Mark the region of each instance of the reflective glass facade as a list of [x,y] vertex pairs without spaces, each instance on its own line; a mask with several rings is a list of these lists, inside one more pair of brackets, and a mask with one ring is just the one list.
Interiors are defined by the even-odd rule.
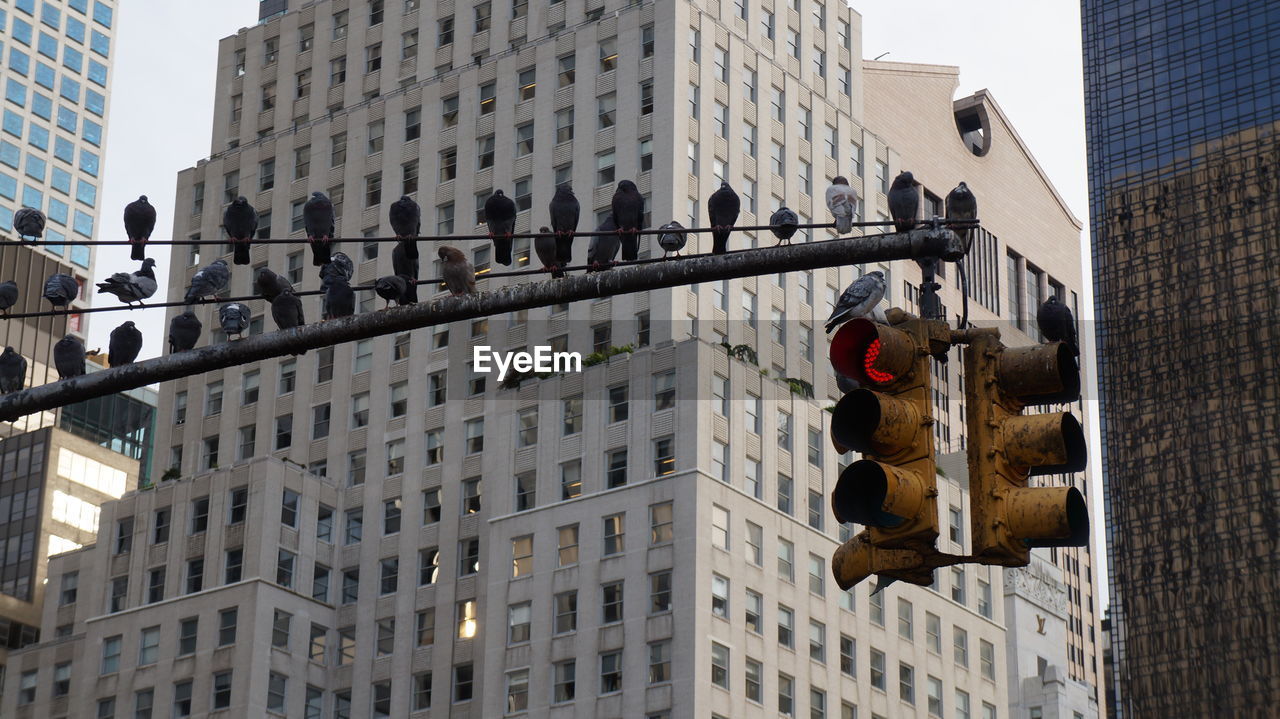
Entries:
[[1271,716],[1280,700],[1280,572],[1276,543],[1280,536],[1280,381],[1280,336],[1275,278],[1280,200],[1280,5],[1272,0],[1200,1],[1084,0],[1082,12],[1103,463],[1111,569],[1112,648],[1117,658],[1118,716]]

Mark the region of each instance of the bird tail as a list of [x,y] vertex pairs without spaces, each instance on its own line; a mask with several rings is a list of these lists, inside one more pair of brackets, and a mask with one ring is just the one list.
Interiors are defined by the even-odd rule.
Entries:
[[836,228],[839,235],[849,234],[852,230],[853,219],[851,215],[849,216],[841,216],[836,218]]
[[313,265],[319,267],[328,263],[331,259],[330,252],[330,242],[316,239],[309,242],[313,255]]
[[418,286],[417,281],[412,279],[407,281],[406,285],[406,289],[400,300],[400,304],[415,304],[419,301],[417,291]]
[[512,253],[513,241],[510,236],[504,235],[494,237],[493,242],[496,262],[509,267],[512,263]]
[[131,259],[135,261],[141,261],[145,259],[145,240],[132,242],[131,255]]
[[233,263],[237,265],[246,265],[250,264],[250,245],[248,241],[242,242],[233,242]]

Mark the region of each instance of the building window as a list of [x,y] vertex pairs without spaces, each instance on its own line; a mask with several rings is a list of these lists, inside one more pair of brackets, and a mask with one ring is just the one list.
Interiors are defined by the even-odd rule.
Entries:
[[954,660],[957,665],[966,668],[969,666],[968,655],[968,650],[967,631],[958,626],[953,626],[953,650]]
[[779,673],[778,678],[778,713],[785,716],[792,716],[794,713],[794,678],[783,673]]
[[777,636],[778,642],[782,647],[792,648],[794,645],[794,611],[780,604],[778,606],[778,627]]
[[573,701],[576,696],[576,663],[574,659],[554,664],[553,703],[561,703]]
[[438,581],[440,566],[440,553],[438,547],[430,547],[419,550],[419,573],[418,586],[425,586],[433,585]]
[[529,576],[533,573],[533,539],[531,535],[512,539],[512,554],[513,570],[512,577],[517,578]]
[[531,614],[531,602],[527,601],[508,606],[508,644],[514,644],[526,642],[530,640]]
[[622,651],[617,651],[600,654],[600,693],[605,694],[622,691]]
[[457,614],[457,637],[460,639],[469,639],[475,636],[478,630],[477,613],[477,602],[473,599],[466,599],[468,600],[459,601],[456,606]]
[[730,584],[728,579],[717,574],[713,574],[711,585],[711,596],[712,600],[711,607],[713,615],[728,620],[730,611],[729,602],[729,598]]
[[650,614],[662,613],[671,610],[671,602],[672,574],[670,570],[650,573]]
[[577,591],[570,591],[555,595],[554,602],[554,633],[558,635],[577,631]]

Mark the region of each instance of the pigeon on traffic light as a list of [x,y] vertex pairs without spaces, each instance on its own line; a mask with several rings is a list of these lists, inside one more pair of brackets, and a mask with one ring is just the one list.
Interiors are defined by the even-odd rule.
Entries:
[[798,230],[799,218],[795,212],[787,207],[783,206],[774,212],[770,218],[771,231],[779,240],[778,245],[785,243],[790,244],[790,240]]
[[575,232],[579,221],[580,205],[569,184],[565,183],[558,187],[549,205],[550,226],[556,235],[556,267],[560,268],[571,264],[573,259],[572,246]]
[[645,211],[644,207],[645,201],[634,182],[630,180],[624,180],[619,183],[612,200],[612,218],[620,234],[623,261],[633,261],[638,258],[641,236],[639,232],[642,228]]
[[239,265],[245,265],[250,263],[250,244],[257,232],[259,221],[258,213],[245,197],[240,196],[225,208],[223,219],[223,227],[233,248],[233,263]]
[[415,259],[419,256],[415,238],[419,236],[421,224],[421,208],[409,195],[403,195],[400,199],[390,205],[389,216],[391,226],[395,235],[406,247],[405,251],[408,256]]
[[826,332],[830,333],[838,326],[850,320],[869,314],[884,296],[887,287],[883,272],[876,270],[862,276],[849,285],[839,298],[836,305],[826,323]]
[[[229,339],[231,335],[242,336],[250,327],[252,316],[250,308],[245,304],[237,302],[223,305],[219,308],[219,323],[223,332]],[[292,292],[292,287],[281,288],[277,296],[285,291]]]
[[849,186],[848,180],[843,176],[837,176],[832,181],[832,185],[826,190],[826,204],[834,218],[838,236],[851,233],[859,199],[856,190]]
[[1079,353],[1075,321],[1072,311],[1055,296],[1050,296],[1038,309],[1036,319],[1038,328],[1047,341],[1052,342],[1061,341],[1067,344],[1075,354]]
[[182,313],[174,316],[170,322],[168,338],[170,353],[193,349],[198,341],[202,330],[202,323],[192,310],[187,310]]
[[355,270],[353,261],[344,253],[339,251],[332,253],[329,261],[321,267],[319,274],[322,284],[327,279],[331,277],[339,277],[349,283],[354,276]]
[[51,303],[54,307],[67,306],[79,295],[79,286],[75,278],[70,275],[62,273],[55,273],[49,277],[45,283],[43,297]]
[[[946,199],[945,213],[948,220],[972,220],[977,218],[977,207],[976,198],[965,182],[961,181],[948,195]],[[967,247],[971,241],[974,229],[970,226],[961,228],[953,227],[953,231],[964,240]]]
[[86,365],[85,360],[86,356],[84,344],[74,336],[69,334],[54,344],[53,351],[54,363],[61,379],[84,375],[86,371]]
[[393,273],[406,279],[406,289],[401,304],[412,304],[418,302],[417,287],[417,282],[420,278],[420,262],[418,258],[410,258],[404,248],[398,242],[392,252]]
[[146,243],[149,239],[154,229],[156,222],[156,209],[149,203],[146,195],[142,195],[136,200],[127,204],[124,210],[123,218],[128,240],[131,244],[131,259],[138,261],[145,259]]
[[542,265],[544,271],[551,271],[553,278],[564,277],[564,272],[559,270],[559,264],[557,260],[557,240],[550,228],[544,226],[539,229],[540,236],[533,238],[534,251]]
[[907,232],[914,228],[917,222],[920,200],[919,193],[917,189],[920,185],[909,171],[903,171],[893,181],[888,196],[888,204],[896,232]]
[[615,223],[614,216],[610,215],[606,217],[596,230],[608,234],[591,236],[588,247],[587,260],[589,267],[588,272],[599,271],[610,268],[616,261],[617,255],[621,245],[621,239],[618,233],[618,227]]
[[184,303],[190,305],[203,298],[212,296],[216,301],[220,295],[228,290],[230,282],[230,271],[224,259],[217,259],[207,266],[199,270],[193,275],[191,283],[184,296]]
[[20,391],[24,388],[27,368],[27,361],[11,347],[6,347],[0,357],[0,395]]
[[136,301],[141,305],[143,300],[151,297],[157,291],[157,283],[153,269],[156,263],[152,258],[145,258],[139,271],[132,273],[114,273],[103,282],[97,283],[97,294],[112,294],[122,301],[130,305]]
[[12,222],[13,228],[17,233],[20,239],[33,238],[41,238],[46,224],[46,216],[38,209],[27,207],[22,207],[14,213]]
[[336,224],[333,203],[323,192],[315,191],[304,205],[303,211],[305,232],[312,250],[314,266],[322,266],[330,260],[330,252]]
[[708,201],[708,217],[711,225],[713,240],[713,254],[725,254],[728,249],[728,244],[731,232],[739,215],[741,205],[739,196],[730,186],[728,182],[722,182],[721,187],[712,194]]
[[[682,232],[666,232],[659,236],[658,240],[659,246],[664,250],[664,258],[668,252],[673,252],[678,258],[680,252],[685,246],[687,242],[687,234]],[[681,223],[674,220],[661,226],[659,230],[679,230],[684,229]]]
[[408,285],[411,279],[397,275],[391,275],[378,278],[375,282],[375,293],[386,301],[384,309],[389,308],[391,302],[395,301],[398,306],[406,304],[405,297]]
[[17,283],[12,280],[0,282],[0,314],[7,316],[10,308],[16,305],[20,295]]
[[496,189],[486,200],[484,206],[485,221],[490,239],[493,243],[495,261],[505,266],[511,266],[512,260],[513,236],[517,212],[517,206],[513,200],[505,196],[501,189]]
[[355,313],[355,295],[347,280],[339,276],[331,276],[324,279],[323,284],[324,293],[323,297],[324,303],[323,319],[327,320],[350,316]]
[[475,293],[475,271],[472,264],[460,250],[446,245],[439,248],[438,253],[442,263],[442,275],[448,290],[455,296]]
[[133,363],[142,349],[143,343],[142,333],[138,330],[133,321],[127,321],[111,331],[109,338],[109,346],[108,363],[112,368]]
[[258,270],[254,283],[254,288],[258,295],[270,302],[283,290],[287,289],[292,291],[294,287],[282,276],[278,275],[265,266]]

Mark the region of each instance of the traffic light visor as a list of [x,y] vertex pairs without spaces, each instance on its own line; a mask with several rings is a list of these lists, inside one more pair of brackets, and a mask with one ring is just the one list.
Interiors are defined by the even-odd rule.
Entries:
[[897,399],[861,387],[841,397],[832,413],[831,426],[832,437],[838,446],[862,452],[870,452],[886,456],[912,446],[922,425],[918,410],[911,402]]
[[915,517],[925,504],[926,488],[921,478],[915,472],[866,459],[851,463],[841,474],[831,495],[833,513],[840,523],[854,522],[872,527],[894,528]]
[[1030,548],[1086,546],[1089,534],[1089,521],[1087,505],[1081,492],[1073,487],[1044,487],[1040,488],[1023,488],[1010,490],[1008,516],[1010,534]]

